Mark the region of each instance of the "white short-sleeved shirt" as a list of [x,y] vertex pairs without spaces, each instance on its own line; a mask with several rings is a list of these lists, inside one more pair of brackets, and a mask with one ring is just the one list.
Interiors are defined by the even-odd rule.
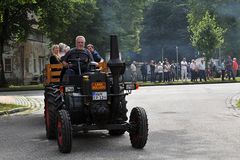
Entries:
[[185,61],[181,61],[181,69],[187,69],[187,61],[183,62]]

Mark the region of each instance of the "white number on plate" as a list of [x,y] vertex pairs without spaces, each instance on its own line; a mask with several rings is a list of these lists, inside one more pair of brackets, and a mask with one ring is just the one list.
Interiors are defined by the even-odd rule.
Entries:
[[94,92],[92,93],[93,95],[93,100],[107,100],[107,92]]

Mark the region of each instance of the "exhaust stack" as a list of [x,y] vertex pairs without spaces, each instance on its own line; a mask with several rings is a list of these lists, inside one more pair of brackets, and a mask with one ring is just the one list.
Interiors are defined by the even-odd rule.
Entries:
[[[117,36],[115,35],[111,35],[110,38],[110,59],[108,62],[108,66],[110,69],[112,74],[113,80],[113,94],[120,95],[122,92],[122,86],[124,82],[123,81],[122,75],[124,74],[125,70],[125,64],[119,57],[118,43]],[[117,122],[117,121],[121,121],[121,115],[119,115],[121,112],[120,100],[120,96],[115,96],[113,97],[112,98],[112,108],[113,110],[112,119]]]
[[116,35],[111,35],[110,38],[110,60],[108,62],[108,66],[110,69],[112,74],[116,76],[120,76],[120,75],[124,74],[125,70],[125,64],[120,58],[118,46],[118,40]]

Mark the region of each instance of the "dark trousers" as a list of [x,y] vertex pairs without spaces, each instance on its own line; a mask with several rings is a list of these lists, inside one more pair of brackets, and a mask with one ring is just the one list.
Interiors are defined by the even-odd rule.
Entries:
[[233,71],[234,70],[231,69],[227,70],[227,74],[229,81],[232,77],[234,81],[235,80],[234,73],[233,75]]
[[205,82],[206,80],[206,75],[205,70],[200,70],[199,73],[199,77],[201,82],[202,80],[203,78]]
[[177,75],[173,72],[172,71],[170,77],[171,81],[175,82],[173,81],[175,81],[175,76]]
[[155,76],[154,72],[151,72],[151,82],[155,82]]
[[163,73],[156,73],[155,80],[159,80],[157,81],[162,82]]
[[193,81],[195,77],[194,78],[195,74],[194,76],[194,70],[189,71],[191,72],[191,81]]
[[[194,71],[194,79],[196,82],[199,76],[199,72],[198,71]],[[205,71],[204,70],[204,72],[205,72]]]
[[222,76],[221,74],[222,81],[224,81],[225,75],[225,70],[221,70]]
[[147,80],[147,74],[142,74],[143,82],[146,82]]
[[164,82],[169,82],[170,81],[169,72],[164,72]]

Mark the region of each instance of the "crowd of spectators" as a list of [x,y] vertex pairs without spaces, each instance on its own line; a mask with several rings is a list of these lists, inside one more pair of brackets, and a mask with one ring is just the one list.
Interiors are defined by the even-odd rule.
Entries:
[[[156,61],[152,60],[148,62],[140,62],[133,61],[130,67],[131,71],[131,75],[132,81],[137,81],[140,77],[143,82],[151,81],[149,82],[166,82],[164,83],[173,82],[176,80],[180,80],[183,82],[190,81],[194,82],[199,81],[205,81],[210,80],[216,77],[220,77],[224,82],[225,78],[234,80],[237,75],[238,68],[238,64],[236,58],[232,59],[229,55],[226,60],[222,60],[219,64],[214,63],[211,59],[207,67],[204,58],[198,59],[199,60],[192,59],[191,62],[187,62],[186,58],[183,58],[180,63],[175,63],[174,61],[168,62],[170,61],[166,58],[162,61]],[[137,72],[137,63],[139,67],[141,75]]]

